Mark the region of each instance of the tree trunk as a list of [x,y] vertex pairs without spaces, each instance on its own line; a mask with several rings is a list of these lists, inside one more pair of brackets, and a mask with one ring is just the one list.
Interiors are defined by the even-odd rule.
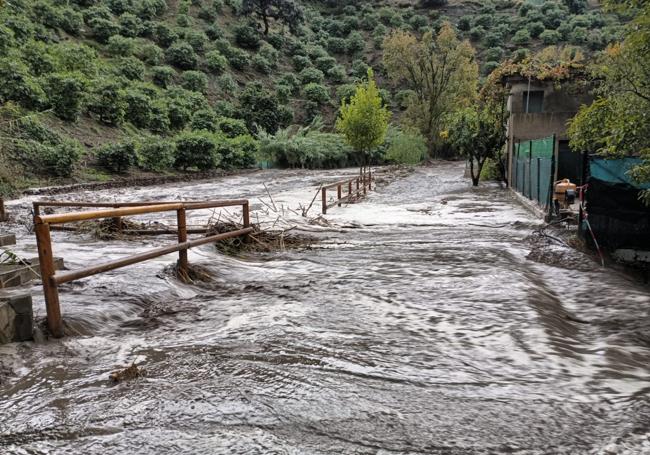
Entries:
[[477,172],[475,175],[474,170],[474,158],[470,159],[470,165],[471,177],[473,186],[478,186],[482,169],[485,163],[485,159],[481,160],[477,158]]
[[268,35],[270,26],[269,25],[269,20],[267,15],[265,15],[263,16],[264,28],[264,35]]

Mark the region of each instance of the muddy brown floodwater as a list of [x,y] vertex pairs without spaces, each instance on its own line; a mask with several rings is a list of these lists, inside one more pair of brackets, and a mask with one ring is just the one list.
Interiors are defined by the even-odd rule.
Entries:
[[[289,222],[314,231],[321,241],[306,250],[226,258],[209,245],[190,252],[190,261],[208,268],[216,279],[211,284],[183,285],[163,270],[175,260],[174,255],[65,285],[60,295],[67,327],[79,336],[0,347],[4,375],[0,390],[0,453],[5,454],[490,454],[494,453],[547,454],[650,453],[650,298],[647,289],[616,271],[594,267],[566,268],[526,260],[531,247],[526,239],[539,223],[494,185],[472,190],[459,163],[445,163],[423,168],[372,193],[364,203],[330,210],[330,227],[310,226],[288,212]],[[71,194],[57,199],[116,200],[250,197],[259,218],[276,219],[258,199],[269,202],[262,184],[266,181],[277,205],[294,208],[310,200],[320,180],[333,181],[351,170],[331,172],[268,171],[205,182]],[[82,234],[54,233],[55,250],[72,268],[172,241],[164,238],[101,242]],[[114,385],[107,379],[112,371],[135,361],[147,375]],[[34,254],[32,235],[19,226],[19,252]],[[32,201],[24,198],[9,207],[15,211]],[[42,297],[36,296],[37,315],[44,316]]]

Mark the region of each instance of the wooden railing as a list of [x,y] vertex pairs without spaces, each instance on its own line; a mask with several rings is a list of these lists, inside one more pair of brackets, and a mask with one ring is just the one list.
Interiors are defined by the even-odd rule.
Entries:
[[[342,203],[349,202],[360,199],[362,194],[366,195],[368,191],[372,191],[372,173],[370,169],[367,171],[361,171],[359,176],[348,180],[341,181],[327,185],[322,186],[322,192],[321,196],[322,200],[322,214],[326,214],[328,209],[337,206],[341,207]],[[334,189],[335,187],[337,191],[336,198],[333,202],[328,202],[327,193],[328,189]],[[347,188],[347,195],[343,197],[343,188]]]
[[[189,268],[187,250],[194,247],[233,237],[248,235],[254,230],[250,226],[249,201],[244,199],[226,201],[153,203],[128,203],[116,204],[57,202],[43,202],[35,204],[34,224],[39,256],[39,262],[46,306],[48,327],[54,337],[63,337],[63,329],[58,290],[58,285],[148,260],[179,251],[178,273],[187,275]],[[50,231],[52,226],[66,223],[165,212],[176,211],[178,243],[172,245],[158,248],[142,253],[76,270],[56,273]],[[232,206],[243,206],[243,229],[228,232],[188,241],[187,234],[186,211]],[[87,206],[98,207],[113,207],[107,210],[100,210],[47,215],[40,215],[40,208],[45,205],[63,207]],[[115,204],[121,207],[115,208]]]
[[0,222],[3,222],[8,220],[8,217],[5,209],[4,200],[1,196],[0,198]]

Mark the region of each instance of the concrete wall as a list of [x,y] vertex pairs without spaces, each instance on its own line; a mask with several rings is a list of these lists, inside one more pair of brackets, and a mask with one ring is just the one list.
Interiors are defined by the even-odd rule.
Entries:
[[31,295],[19,292],[13,292],[3,291],[0,295],[0,344],[19,341],[27,341],[33,339],[33,315]]
[[[590,104],[594,97],[587,93],[577,93],[569,87],[560,85],[559,87],[550,82],[544,83],[531,80],[530,91],[544,91],[542,113],[555,112],[577,112],[579,108],[582,104]],[[511,113],[525,113],[526,107],[524,103],[524,93],[527,92],[529,87],[527,82],[516,82],[509,84],[510,94],[508,101],[508,108]]]

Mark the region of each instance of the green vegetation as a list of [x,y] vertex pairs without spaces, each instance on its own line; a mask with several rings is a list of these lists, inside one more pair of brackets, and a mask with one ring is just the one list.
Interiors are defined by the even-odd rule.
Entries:
[[[585,0],[488,0],[480,4],[465,3],[459,8],[442,0],[413,0],[402,5],[344,2],[336,0],[16,0],[0,2],[0,136],[4,138],[0,151],[0,192],[17,187],[13,179],[79,179],[96,171],[83,168],[96,165],[104,172],[164,172],[254,165],[256,152],[269,149],[268,138],[287,133],[284,151],[276,155],[282,165],[311,167],[358,164],[350,147],[334,132],[338,104],[349,104],[356,87],[373,67],[380,85],[378,90],[384,107],[393,113],[394,122],[403,126],[394,143],[426,141],[429,155],[444,156],[451,148],[439,135],[449,112],[469,106],[476,92],[479,71],[485,76],[507,58],[521,59],[545,45],[575,43],[588,55],[602,50],[622,36],[623,28],[616,13],[585,7]],[[424,48],[428,44],[437,47],[419,62],[435,63],[442,53],[453,57],[455,70],[446,73],[450,80],[432,90],[400,73],[399,46]],[[367,150],[376,162],[399,159],[398,145]],[[305,125],[320,117],[322,124],[318,131]],[[37,125],[53,134],[45,136],[26,124]],[[415,155],[403,159],[412,163]]]

